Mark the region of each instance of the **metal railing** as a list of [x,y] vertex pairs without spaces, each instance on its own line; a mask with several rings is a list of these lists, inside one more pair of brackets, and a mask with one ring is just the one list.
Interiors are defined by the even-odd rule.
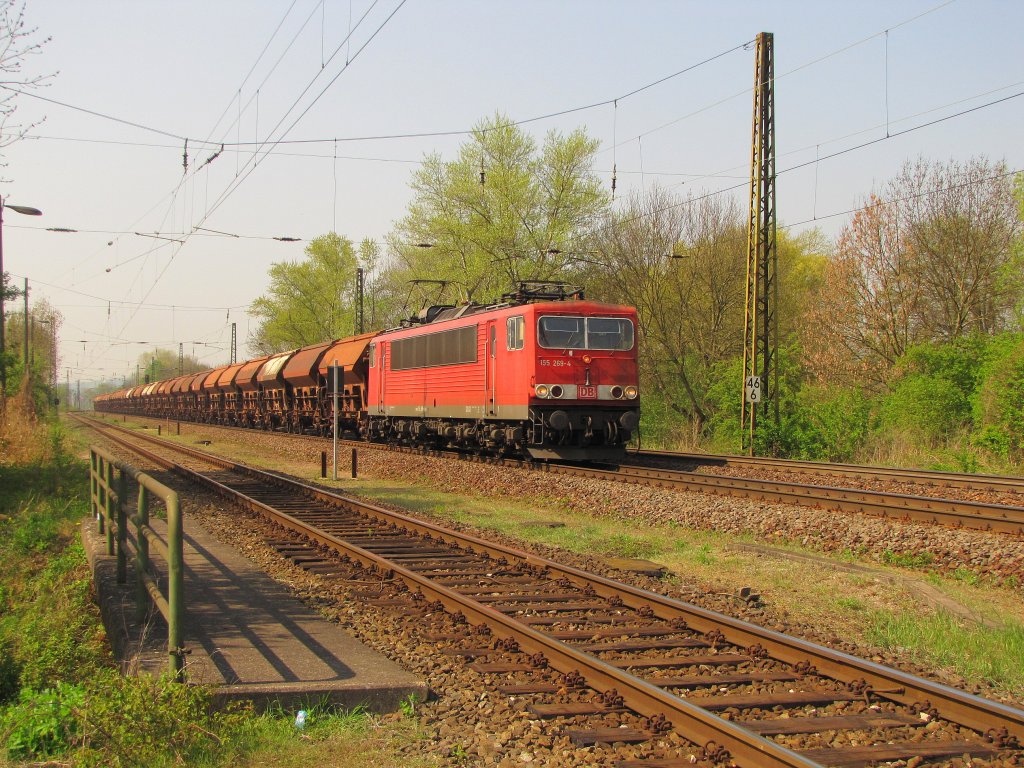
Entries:
[[[143,472],[117,459],[100,447],[90,445],[90,488],[91,510],[97,520],[98,533],[105,534],[107,556],[116,556],[116,583],[123,584],[127,582],[128,523],[134,524],[135,534],[135,557],[137,581],[136,600],[136,619],[144,622],[151,601],[165,618],[168,628],[168,670],[179,680],[183,679],[183,658],[182,633],[184,613],[182,516],[177,493]],[[151,494],[164,501],[167,519],[167,541],[166,545],[149,523]],[[151,547],[167,562],[168,584],[166,597],[162,594],[158,583],[151,572]],[[138,500],[136,514],[128,518],[128,478],[134,479],[138,485]]]

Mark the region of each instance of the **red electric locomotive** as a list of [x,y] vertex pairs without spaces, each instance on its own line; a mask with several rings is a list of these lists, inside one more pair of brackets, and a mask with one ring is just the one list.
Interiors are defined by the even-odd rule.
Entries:
[[438,447],[450,446],[493,454],[532,456],[539,459],[616,461],[639,424],[635,309],[584,301],[582,291],[557,284],[525,283],[494,305],[433,306],[398,328],[376,334],[360,335],[96,397],[96,409],[296,432],[331,433],[333,398],[327,387],[328,365],[338,365],[344,373],[339,400],[339,426],[372,440]]
[[584,301],[580,290],[567,290],[561,285],[524,284],[500,304],[432,307],[421,313],[416,324],[379,334],[370,344],[366,427],[370,439],[459,447],[501,453],[520,453],[543,459],[612,461],[620,457],[639,421],[635,309]]

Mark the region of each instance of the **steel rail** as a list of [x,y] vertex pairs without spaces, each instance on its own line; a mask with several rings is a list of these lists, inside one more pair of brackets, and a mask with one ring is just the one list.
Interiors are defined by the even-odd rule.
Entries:
[[[603,597],[619,597],[625,605],[635,609],[647,607],[662,619],[683,618],[691,628],[701,631],[719,630],[728,642],[744,648],[760,643],[772,658],[790,664],[810,662],[820,674],[849,684],[864,680],[876,695],[906,705],[932,706],[941,717],[983,733],[1001,726],[1020,741],[1024,741],[1024,711],[807,641],[770,630],[735,618],[551,561],[545,558],[465,534],[295,481],[274,473],[260,470],[197,450],[115,426],[114,428],[176,451],[282,485],[314,499],[341,506],[493,557],[506,558],[539,568],[593,590]],[[632,709],[646,715],[662,714],[666,702],[678,699],[646,683],[628,688],[614,676],[616,688],[624,687],[638,697],[637,703],[627,699]],[[492,610],[475,602],[472,610],[462,605],[465,598],[439,585],[431,585],[428,591],[457,601],[459,610],[489,623]],[[523,625],[499,613],[502,631],[519,633]],[[556,654],[562,663],[579,664],[580,652],[567,647],[568,656]],[[533,649],[536,643],[550,641],[533,629],[523,644]],[[687,727],[699,727],[702,738],[707,731],[705,716]],[[423,577],[403,569],[419,586]],[[696,713],[683,712],[677,716],[689,721]],[[726,732],[711,738],[724,744]],[[390,563],[385,567],[398,573],[400,568]]]
[[992,490],[1024,493],[1024,477],[887,467],[764,457],[753,457],[723,454],[708,454],[644,449],[626,453],[628,459],[668,459],[707,465],[782,469],[788,472],[807,474],[832,474],[861,479],[891,479],[925,485],[964,488],[974,490]]
[[620,477],[626,482],[638,482],[666,487],[682,487],[703,492],[746,497],[818,508],[825,506],[843,511],[856,512],[888,518],[893,518],[1024,536],[1024,507],[858,489],[710,474],[706,475],[680,471],[630,466],[623,466],[611,473]]

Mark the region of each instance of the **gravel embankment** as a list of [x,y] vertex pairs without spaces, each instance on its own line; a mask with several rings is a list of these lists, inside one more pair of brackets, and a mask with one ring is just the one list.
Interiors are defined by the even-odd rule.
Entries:
[[[368,448],[359,448],[360,473],[379,478],[393,478],[415,483],[426,482],[442,490],[498,498],[517,497],[551,501],[568,510],[655,525],[673,523],[695,529],[750,536],[766,544],[792,542],[829,554],[849,552],[867,560],[883,563],[905,557],[942,573],[965,572],[1007,585],[1024,595],[1024,539],[979,531],[951,529],[936,525],[886,520],[865,515],[713,495],[663,489],[548,473],[507,466],[503,467]],[[266,450],[318,466],[320,450],[330,449],[330,442],[259,432],[248,433],[205,425],[181,425],[195,439],[216,437],[215,449],[235,445],[251,449]],[[340,470],[347,467],[348,449],[339,452]],[[803,482],[798,474],[787,479]]]

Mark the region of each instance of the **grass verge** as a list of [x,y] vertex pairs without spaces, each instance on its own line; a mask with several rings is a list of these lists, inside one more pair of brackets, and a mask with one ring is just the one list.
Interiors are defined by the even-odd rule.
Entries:
[[919,661],[952,669],[969,680],[984,680],[999,686],[1018,691],[1024,690],[1024,667],[1020,664],[1024,656],[1024,626],[1018,621],[1007,621],[998,627],[982,627],[969,625],[945,611],[940,610],[923,615],[906,611],[890,612],[871,611],[869,615],[866,636],[872,643],[891,650],[908,649]]

